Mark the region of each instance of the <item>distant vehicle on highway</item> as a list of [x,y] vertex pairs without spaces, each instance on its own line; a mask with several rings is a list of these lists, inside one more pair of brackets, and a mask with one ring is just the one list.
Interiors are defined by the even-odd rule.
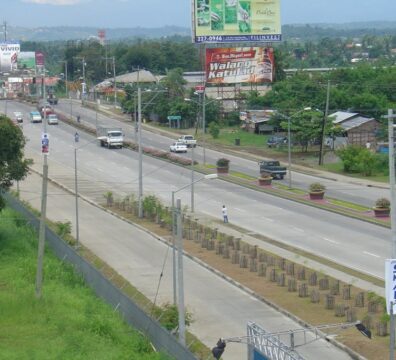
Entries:
[[186,153],[187,151],[187,145],[181,142],[175,142],[171,145],[170,146],[170,152],[181,153]]
[[58,116],[55,114],[49,114],[47,117],[47,121],[49,125],[58,125]]
[[14,122],[19,123],[23,123],[23,113],[18,111],[13,113],[14,117],[13,118]]
[[99,142],[102,147],[105,146],[109,148],[114,147],[122,148],[123,146],[124,136],[121,128],[115,128],[99,127],[97,130],[97,134],[98,134],[97,138]]
[[274,178],[279,179],[283,179],[286,174],[286,167],[281,166],[279,161],[271,160],[273,161],[263,161],[259,162],[260,170],[260,174],[266,174],[270,175]]
[[192,135],[182,135],[177,141],[182,143],[186,145],[188,147],[196,147],[196,141]]
[[47,98],[47,102],[51,105],[57,105],[58,103],[58,99],[55,94],[48,94]]
[[42,122],[42,118],[41,114],[37,111],[32,111],[29,113],[30,121],[33,123],[40,123]]
[[278,147],[278,146],[287,144],[288,140],[287,137],[281,136],[271,136],[267,141],[267,145],[269,148],[274,147]]

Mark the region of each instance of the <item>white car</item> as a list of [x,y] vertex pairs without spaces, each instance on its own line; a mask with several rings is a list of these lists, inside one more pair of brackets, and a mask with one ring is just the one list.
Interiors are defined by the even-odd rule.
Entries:
[[57,125],[58,123],[58,118],[56,114],[48,114],[47,116],[47,120],[49,125]]
[[175,142],[171,145],[170,146],[170,152],[177,152],[175,153],[183,152],[187,152],[187,145],[181,142]]

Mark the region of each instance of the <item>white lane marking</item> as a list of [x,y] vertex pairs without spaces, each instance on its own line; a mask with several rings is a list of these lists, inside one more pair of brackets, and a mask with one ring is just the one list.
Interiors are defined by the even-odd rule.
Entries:
[[267,221],[270,222],[275,222],[275,220],[269,218],[263,217],[262,218],[262,219]]
[[293,227],[295,226],[291,227],[296,231],[304,233],[305,231],[304,230],[297,227]]
[[333,244],[339,244],[339,242],[335,241],[334,240],[323,237],[322,238],[322,239]]
[[241,212],[245,212],[247,211],[239,208],[233,208],[236,210]]
[[378,258],[380,258],[380,256],[366,251],[363,251],[364,254]]

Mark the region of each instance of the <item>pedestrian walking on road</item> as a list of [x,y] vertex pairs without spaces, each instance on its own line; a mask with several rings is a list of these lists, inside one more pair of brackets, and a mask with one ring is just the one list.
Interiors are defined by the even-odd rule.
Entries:
[[227,209],[224,204],[222,210],[223,219],[224,223],[228,223],[228,214]]
[[77,122],[80,123],[80,115],[77,115]]
[[77,131],[74,136],[75,140],[75,142],[79,142],[79,135]]

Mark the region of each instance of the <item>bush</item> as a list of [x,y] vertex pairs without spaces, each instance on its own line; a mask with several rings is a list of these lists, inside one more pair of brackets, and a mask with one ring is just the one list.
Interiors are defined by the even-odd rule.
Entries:
[[375,206],[376,208],[380,208],[389,209],[390,207],[390,201],[388,199],[384,198],[381,198],[376,201]]
[[322,184],[317,182],[310,184],[309,189],[310,192],[321,192],[325,191],[326,187]]
[[221,167],[226,168],[224,167],[229,167],[229,164],[230,160],[226,158],[221,158],[219,159],[218,159],[216,163],[217,167]]
[[209,132],[214,139],[217,139],[219,137],[220,131],[220,126],[215,122],[211,122],[209,125]]
[[360,171],[358,166],[359,162],[358,158],[360,153],[363,148],[359,146],[351,145],[352,146],[347,146],[340,149],[336,151],[336,155],[340,157],[340,158],[343,163],[343,167],[345,172],[356,172]]

